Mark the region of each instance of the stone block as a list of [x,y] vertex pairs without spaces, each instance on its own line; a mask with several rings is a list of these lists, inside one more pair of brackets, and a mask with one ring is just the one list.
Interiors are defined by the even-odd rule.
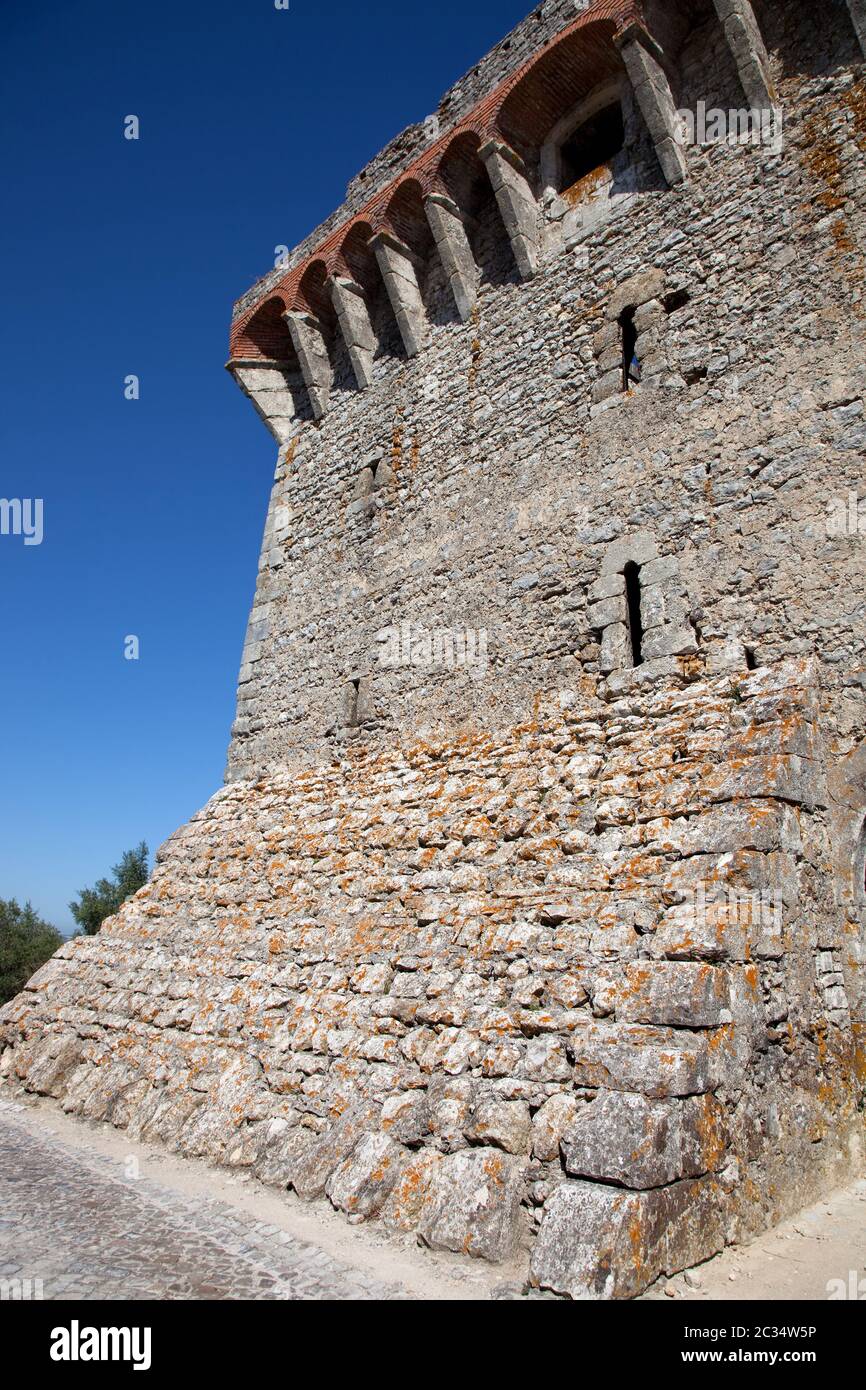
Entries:
[[821,764],[811,759],[777,753],[731,760],[712,770],[705,780],[707,799],[712,802],[734,801],[747,798],[765,797],[803,805],[811,810],[828,805],[828,794],[825,774]]
[[862,51],[866,56],[866,0],[846,0],[851,19]]
[[444,1160],[441,1154],[431,1148],[424,1148],[405,1159],[381,1212],[382,1222],[388,1230],[408,1232],[415,1230],[422,1218],[429,1203],[432,1183],[435,1171]]
[[376,1215],[382,1208],[397,1180],[406,1151],[385,1134],[366,1134],[361,1137],[351,1152],[328,1178],[324,1191],[334,1206],[350,1215],[358,1215],[368,1218]]
[[341,332],[347,348],[357,383],[362,390],[373,385],[373,361],[377,343],[372,327],[366,298],[359,286],[348,280],[332,276],[329,285]]
[[728,1076],[730,1057],[728,1030],[712,1035],[677,1029],[597,1022],[575,1032],[572,1043],[575,1061],[574,1085],[626,1091],[638,1091],[649,1097],[688,1096],[716,1089]]
[[273,1123],[267,1131],[253,1164],[253,1171],[256,1177],[267,1184],[283,1188],[288,1188],[295,1167],[314,1143],[316,1136],[306,1129],[297,1126],[289,1127],[285,1121]]
[[[641,531],[613,542],[608,545],[602,558],[601,567],[602,577],[615,573],[622,573],[629,562],[642,567],[657,557],[657,542],[648,532]],[[616,293],[626,295],[639,292],[639,282],[644,278],[637,275]],[[646,272],[647,279],[653,276],[653,284],[656,272]]]
[[690,626],[665,625],[645,633],[642,645],[643,656],[648,660],[673,656],[685,656],[697,653],[698,645],[695,632]]
[[320,420],[329,410],[332,371],[322,326],[309,315],[295,312],[290,312],[283,315],[291,336],[300,363],[303,376],[315,417]]
[[600,404],[622,393],[623,387],[623,375],[621,367],[607,371],[596,380],[593,386],[592,396],[594,404]]
[[732,853],[739,850],[801,852],[802,844],[798,815],[795,808],[768,801],[755,800],[716,806],[697,815],[672,819],[661,818],[647,822],[642,828],[641,837],[644,843],[654,845],[657,849],[682,855]]
[[613,1183],[636,1189],[660,1187],[683,1178],[699,1177],[721,1167],[729,1139],[725,1108],[711,1095],[661,1100],[625,1092],[606,1092],[579,1109],[572,1125],[564,1133],[561,1144],[564,1168],[571,1176]]
[[565,1093],[560,1093],[550,1097],[537,1111],[532,1120],[532,1155],[541,1161],[550,1162],[558,1160],[560,1153],[560,1141],[575,1119],[583,1103]]
[[666,74],[647,44],[642,41],[642,34],[632,24],[617,40],[625,67],[634,90],[635,97],[653,141],[666,180],[672,187],[682,182],[688,177],[687,163],[678,139],[678,118]]
[[604,629],[599,660],[599,669],[604,674],[631,666],[632,662],[631,644],[627,628],[624,623],[613,623]]
[[612,624],[624,624],[626,620],[626,603],[624,594],[613,596],[589,605],[587,616],[589,625],[594,628],[604,628]]
[[715,1028],[730,1021],[730,995],[728,978],[723,967],[701,962],[650,961],[628,963],[616,992],[616,1016],[618,1022],[654,1024],[688,1028]]
[[689,605],[683,593],[682,586],[673,581],[657,584],[646,584],[643,571],[641,571],[641,594],[640,598],[641,622],[645,632],[665,624],[676,626],[684,625],[689,611]]
[[677,559],[673,556],[660,556],[646,562],[641,569],[641,585],[679,584],[680,580],[679,565]]
[[510,1101],[487,1095],[478,1102],[464,1131],[464,1136],[470,1143],[490,1145],[515,1155],[529,1152],[531,1125],[528,1105],[522,1101]]
[[415,1145],[424,1141],[431,1132],[431,1121],[429,1101],[426,1091],[416,1090],[402,1093],[388,1098],[383,1105],[381,1115],[381,1124],[384,1131],[398,1143],[406,1145]]
[[524,1164],[494,1148],[481,1148],[460,1152],[447,1157],[434,1169],[426,1209],[418,1226],[419,1235],[430,1248],[454,1251],[499,1263],[513,1255],[519,1236],[519,1214]]
[[[610,676],[607,682],[607,688],[610,696],[614,698],[644,686],[649,686],[669,680],[680,680],[682,675],[682,666],[678,657],[665,657],[643,662],[640,666],[619,670]],[[631,660],[630,645],[627,659]]]
[[407,355],[411,357],[418,355],[427,340],[427,317],[417,276],[415,259],[410,250],[395,238],[384,232],[371,238],[370,246],[376,257],[398,325]]
[[749,960],[752,954],[752,933],[746,920],[742,901],[725,899],[707,900],[698,908],[692,902],[669,909],[651,939],[650,948],[653,957],[672,960],[716,962]]
[[531,1262],[531,1284],[579,1300],[634,1298],[663,1273],[670,1274],[706,1259],[724,1247],[727,1236],[727,1216],[730,1200],[713,1177],[678,1182],[649,1192],[628,1192],[617,1188],[579,1181],[562,1183],[547,1202]]
[[775,104],[775,95],[770,70],[770,62],[750,0],[713,0],[736,64],[742,87],[752,110],[770,110]]
[[620,595],[625,596],[625,580],[622,572],[614,572],[603,576],[590,585],[587,591],[587,599],[589,603],[596,603]]
[[463,216],[455,204],[443,195],[434,193],[425,198],[425,209],[441,260],[445,269],[457,309],[463,322],[471,318],[477,299],[478,274]]
[[296,1158],[289,1175],[291,1185],[299,1196],[308,1200],[323,1195],[330,1175],[349,1154],[365,1131],[373,1131],[376,1125],[377,1108],[368,1102],[351,1108],[330,1125],[320,1136]]
[[489,141],[479,152],[487,170],[520,275],[524,280],[531,279],[537,271],[539,262],[538,207],[521,161],[508,147],[496,141]]

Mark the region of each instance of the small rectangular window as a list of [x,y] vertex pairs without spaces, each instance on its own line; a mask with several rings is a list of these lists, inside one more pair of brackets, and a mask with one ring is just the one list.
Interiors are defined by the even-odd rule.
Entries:
[[563,143],[560,148],[561,185],[559,191],[564,192],[585,177],[613,159],[623,147],[625,135],[621,106],[618,102],[605,108],[580,125]]

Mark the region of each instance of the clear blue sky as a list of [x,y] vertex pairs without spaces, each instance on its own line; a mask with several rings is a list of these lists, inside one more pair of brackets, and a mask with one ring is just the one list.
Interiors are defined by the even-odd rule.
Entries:
[[[441,93],[529,11],[525,0],[439,0],[437,5],[295,0],[287,13],[268,0],[3,0],[0,18],[0,146],[4,151],[2,407],[0,414],[0,498],[45,499],[43,544],[24,546],[22,536],[0,535],[0,577],[3,679],[0,683],[0,896],[26,899],[64,931],[73,927],[67,901],[144,837],[152,851],[221,785],[240,658],[276,448],[225,370],[231,302],[272,265],[275,245],[297,243],[341,202],[347,182],[398,130],[434,111]],[[123,139],[124,116],[140,117],[140,141]],[[124,401],[124,377],[140,376],[141,399]],[[140,637],[140,660],[123,659],[127,634]]]

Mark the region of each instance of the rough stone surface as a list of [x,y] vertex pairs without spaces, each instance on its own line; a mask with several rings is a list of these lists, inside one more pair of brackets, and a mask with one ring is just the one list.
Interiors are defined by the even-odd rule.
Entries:
[[501,1261],[513,1254],[519,1235],[518,1219],[521,1190],[522,1165],[494,1149],[482,1149],[454,1154],[443,1160],[433,1171],[427,1213],[418,1228],[420,1237],[434,1249],[445,1249],[493,1261]]
[[699,1177],[721,1165],[727,1148],[724,1109],[712,1096],[705,1095],[683,1100],[651,1101],[638,1094],[615,1092],[603,1093],[589,1105],[583,1106],[562,1139],[563,1164],[567,1174],[641,1189],[659,1187],[684,1177]]
[[[503,736],[423,743],[391,757],[358,746],[341,764],[227,787],[162,850],[153,879],[97,936],[68,943],[0,1014],[6,1082],[59,1098],[67,1109],[287,1186],[309,1200],[325,1197],[350,1216],[418,1232],[430,1245],[503,1260],[528,1238],[533,1209],[546,1230],[551,1192],[585,1177],[647,1191],[712,1173],[737,1189],[729,1205],[732,1230],[747,1232],[797,1201],[788,1173],[802,1162],[802,1192],[843,1170],[857,1129],[846,943],[826,911],[826,829],[822,811],[774,799],[773,774],[759,804],[760,835],[741,834],[743,802],[706,803],[730,750],[755,743],[761,768],[772,745],[821,747],[813,728],[815,667],[795,662],[743,678],[735,696],[728,676],[657,688],[618,707],[587,691],[538,704],[532,721]],[[711,895],[785,882],[783,963],[760,913],[718,936],[716,916],[692,936],[679,925],[688,909],[702,924],[708,903],[689,896],[697,882]],[[709,826],[682,854],[677,825]],[[681,1224],[685,1264],[695,1261],[685,1214]],[[743,1089],[743,1077],[756,1073],[767,1085]],[[756,1175],[748,1190],[735,1181],[746,1170]]]
[[[290,258],[290,277],[323,245],[315,283],[284,304],[282,270],[244,297],[234,323],[232,372],[280,444],[239,684],[226,787],[162,848],[152,881],[94,938],[68,943],[0,1014],[4,1084],[56,1097],[70,1111],[163,1141],[438,1245],[491,1259],[529,1253],[537,1285],[574,1296],[625,1296],[796,1209],[861,1163],[866,1065],[866,741],[863,572],[865,92],[854,5],[706,5],[552,0],[454,89],[434,119],[403,134],[353,182],[345,208]],[[670,108],[740,110],[753,63],[784,112],[784,141],[772,147],[726,140],[676,147],[687,179],[668,187]],[[540,148],[596,101],[620,101],[624,148],[574,185],[538,200]],[[617,29],[641,48],[638,90],[627,80]],[[327,239],[373,200],[349,250]],[[485,119],[513,75],[495,140]],[[623,362],[630,323],[637,362]]]
[[661,1274],[683,1268],[684,1251],[691,1250],[695,1263],[725,1246],[727,1196],[713,1179],[676,1183],[655,1191],[635,1193],[596,1184],[570,1182],[558,1187],[545,1209],[545,1218],[533,1253],[531,1275],[533,1284],[577,1299],[622,1298],[637,1294]]

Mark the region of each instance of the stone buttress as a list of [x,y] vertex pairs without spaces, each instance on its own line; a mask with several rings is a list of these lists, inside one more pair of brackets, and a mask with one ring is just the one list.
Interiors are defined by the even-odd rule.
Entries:
[[743,677],[663,684],[639,697],[602,701],[591,687],[540,702],[530,721],[503,734],[417,745],[389,758],[359,750],[337,766],[228,786],[164,847],[152,881],[96,936],[67,944],[0,1015],[5,1076],[81,1115],[234,1168],[420,1237],[430,1246],[493,1259],[528,1258],[532,1283],[577,1297],[627,1296],[791,1211],[847,1170],[864,1067],[852,1031],[846,982],[856,970],[856,942],[829,910],[827,819],[813,667],[794,662]]

